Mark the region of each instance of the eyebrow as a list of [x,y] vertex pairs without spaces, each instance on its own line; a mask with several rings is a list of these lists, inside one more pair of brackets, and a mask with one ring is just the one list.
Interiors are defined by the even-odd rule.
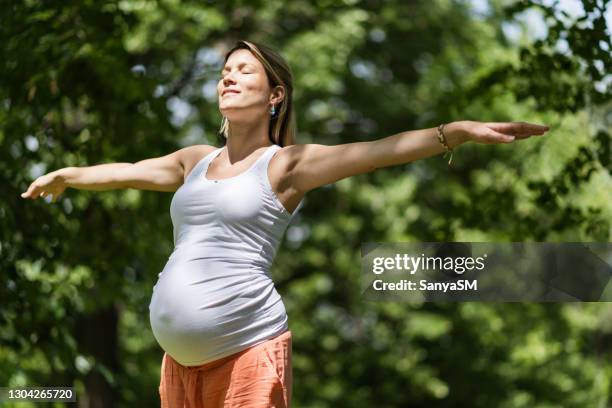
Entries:
[[[254,65],[250,63],[246,62],[243,62],[238,65],[239,68],[244,66],[246,65],[250,65],[254,67]],[[222,72],[228,69],[230,67],[227,65],[223,68]]]

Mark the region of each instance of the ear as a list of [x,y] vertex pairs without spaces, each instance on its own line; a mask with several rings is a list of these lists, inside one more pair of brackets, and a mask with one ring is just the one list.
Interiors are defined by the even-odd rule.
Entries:
[[274,87],[275,88],[271,91],[270,98],[270,103],[276,105],[280,104],[284,99],[285,93],[284,89],[285,88],[280,85],[278,85]]

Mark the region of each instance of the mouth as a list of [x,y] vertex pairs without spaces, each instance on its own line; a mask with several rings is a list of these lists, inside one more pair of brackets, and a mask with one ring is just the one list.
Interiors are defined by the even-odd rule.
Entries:
[[222,96],[224,96],[228,94],[236,94],[240,93],[239,91],[227,90],[225,91],[223,91]]

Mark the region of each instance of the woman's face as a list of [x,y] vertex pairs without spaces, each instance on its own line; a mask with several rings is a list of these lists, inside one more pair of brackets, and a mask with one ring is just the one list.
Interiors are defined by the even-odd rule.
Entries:
[[231,121],[241,122],[257,120],[268,115],[273,100],[271,95],[267,77],[263,66],[260,62],[248,49],[238,49],[231,54],[222,70],[217,87],[220,113]]

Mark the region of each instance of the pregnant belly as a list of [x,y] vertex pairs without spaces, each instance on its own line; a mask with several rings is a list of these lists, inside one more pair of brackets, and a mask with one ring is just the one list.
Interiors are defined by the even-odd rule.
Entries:
[[207,360],[233,349],[237,350],[264,337],[286,325],[287,316],[281,299],[274,287],[272,280],[264,273],[245,263],[201,259],[189,260],[173,258],[166,265],[153,289],[153,293],[149,307],[152,331],[160,346],[181,364],[188,365]]

